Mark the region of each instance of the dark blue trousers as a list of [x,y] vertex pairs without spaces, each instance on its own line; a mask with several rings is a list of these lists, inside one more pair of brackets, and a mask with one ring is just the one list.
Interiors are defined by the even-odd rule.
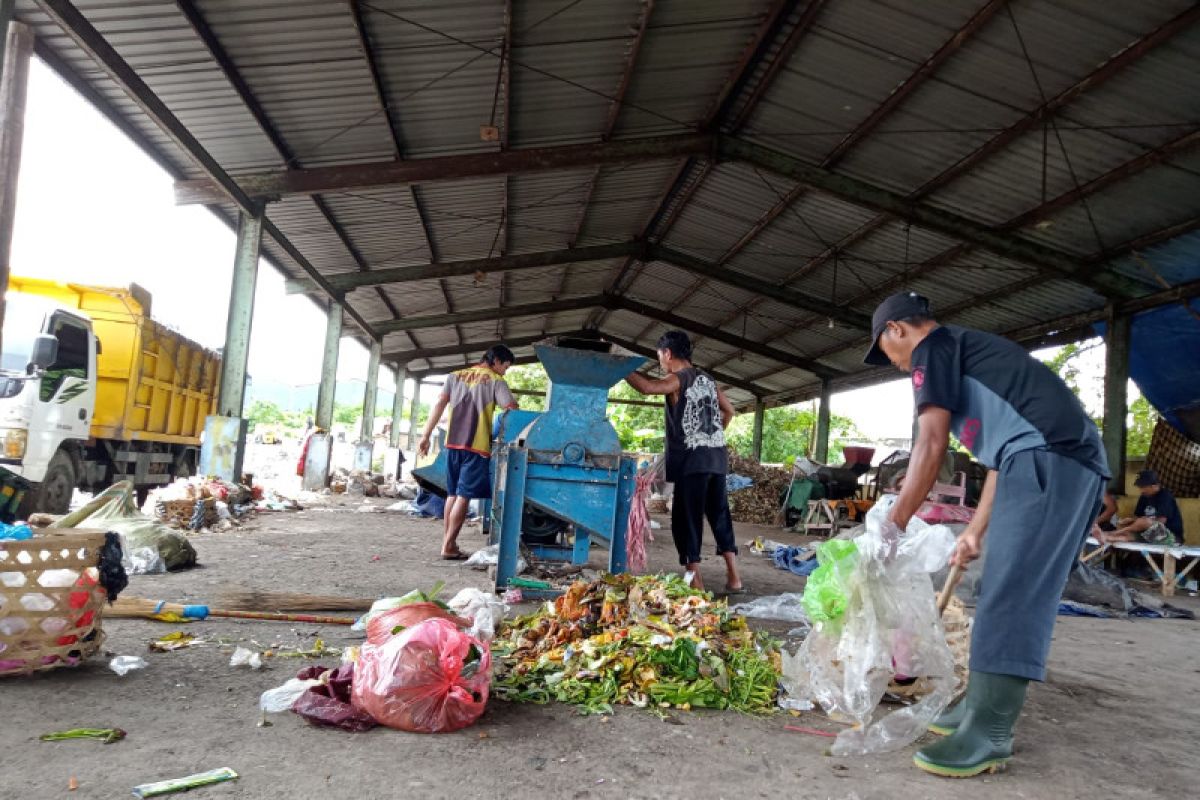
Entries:
[[1104,477],[1071,458],[1040,449],[1018,452],[1004,461],[999,470],[994,504],[986,536],[986,551],[974,623],[970,661],[971,670],[1043,680],[1059,603],[1069,573],[1080,552],[1101,505]]

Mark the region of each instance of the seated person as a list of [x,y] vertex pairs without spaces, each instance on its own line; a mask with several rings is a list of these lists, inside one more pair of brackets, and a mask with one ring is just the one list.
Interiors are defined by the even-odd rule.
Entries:
[[1173,495],[1159,483],[1159,478],[1153,470],[1142,470],[1136,477],[1135,484],[1140,490],[1141,495],[1136,506],[1134,518],[1121,520],[1116,532],[1102,533],[1096,537],[1102,543],[1129,541],[1141,541],[1153,544],[1183,544],[1182,516]]
[[1116,515],[1118,510],[1115,498],[1111,490],[1105,489],[1102,508],[1093,527],[1091,535],[1096,538],[1103,532],[1112,532],[1117,530],[1119,519]]

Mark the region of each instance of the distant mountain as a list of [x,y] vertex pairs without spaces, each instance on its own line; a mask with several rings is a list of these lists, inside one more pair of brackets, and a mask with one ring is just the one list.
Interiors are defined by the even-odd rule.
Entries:
[[[318,390],[318,384],[294,386],[274,381],[260,381],[250,378],[247,394],[247,404],[259,400],[272,403],[285,411],[301,411],[311,408],[315,408]],[[351,379],[337,381],[335,392],[335,403],[361,405],[365,392],[365,381],[361,379]],[[382,413],[391,409],[393,401],[393,392],[380,389],[377,398],[377,409]]]

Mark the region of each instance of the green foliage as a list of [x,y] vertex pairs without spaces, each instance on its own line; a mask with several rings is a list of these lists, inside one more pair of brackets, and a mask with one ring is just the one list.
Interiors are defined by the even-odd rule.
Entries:
[[[811,456],[815,442],[816,412],[812,406],[793,405],[766,410],[764,418],[762,460],[767,463],[783,463],[790,466],[798,456]],[[829,463],[841,463],[842,449],[853,442],[862,440],[863,436],[851,419],[837,415],[831,415],[830,426]],[[750,458],[753,448],[753,414],[747,413],[736,416],[727,433],[730,444],[738,454]]]
[[[510,389],[545,393],[549,386],[549,380],[543,367],[539,364],[513,366],[506,372],[505,379]],[[517,402],[522,410],[539,411],[545,411],[545,401],[543,397],[527,396],[516,396]]]
[[660,397],[647,397],[638,392],[623,380],[610,390],[609,398],[645,401],[660,401],[655,405],[641,405],[613,404],[609,406],[609,417],[617,431],[623,448],[628,451],[658,453],[663,451],[664,443],[665,416]]
[[1154,428],[1159,418],[1158,413],[1144,396],[1140,396],[1130,405],[1130,414],[1131,420],[1127,432],[1126,451],[1128,456],[1135,457],[1143,457],[1148,454]]
[[246,419],[254,426],[262,424],[280,424],[286,421],[285,413],[275,403],[256,399],[245,413]]
[[[1143,457],[1148,453],[1153,430],[1160,416],[1144,396],[1139,395],[1130,405],[1128,411],[1128,427],[1126,441],[1126,454],[1132,457]],[[1076,361],[1079,356],[1104,343],[1098,339],[1090,343],[1073,343],[1063,346],[1052,358],[1042,361],[1061,377],[1068,387],[1078,398],[1081,394],[1079,379],[1081,372]],[[1103,431],[1103,417],[1098,417],[1093,420]]]
[[361,418],[362,409],[360,404],[340,404],[335,402],[333,417],[333,422],[348,425],[353,425]]

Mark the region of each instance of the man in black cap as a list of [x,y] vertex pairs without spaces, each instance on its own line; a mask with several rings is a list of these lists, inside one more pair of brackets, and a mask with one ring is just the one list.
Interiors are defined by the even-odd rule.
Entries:
[[1138,474],[1134,484],[1141,490],[1134,518],[1121,520],[1119,527],[1112,533],[1101,533],[1097,538],[1102,542],[1139,541],[1154,544],[1182,544],[1184,540],[1182,516],[1173,494],[1161,484],[1156,472],[1152,470],[1142,470]]
[[974,519],[959,538],[950,562],[964,567],[979,555],[985,533],[989,542],[973,629],[969,685],[965,698],[935,721],[930,729],[947,737],[917,752],[913,762],[922,769],[942,776],[965,777],[1002,768],[1012,756],[1012,732],[1025,698],[1028,680],[1042,681],[1061,592],[1099,510],[1109,472],[1098,431],[1077,398],[1055,374],[1013,342],[985,332],[935,322],[926,299],[911,291],[887,297],[874,312],[867,364],[892,365],[910,374],[920,423],[904,485],[889,516],[884,538],[895,541],[928,495],[943,460],[951,433],[989,469]]

